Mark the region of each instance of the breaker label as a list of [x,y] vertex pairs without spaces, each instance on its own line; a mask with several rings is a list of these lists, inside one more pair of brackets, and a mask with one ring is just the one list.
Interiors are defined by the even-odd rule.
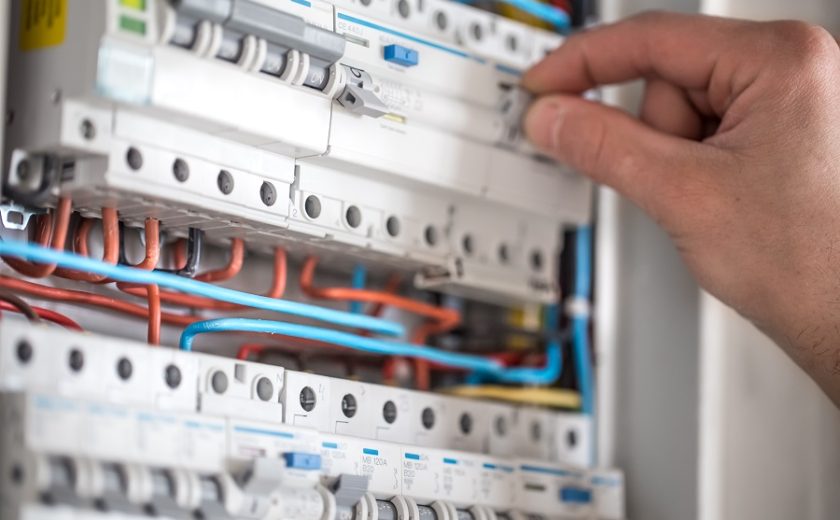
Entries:
[[34,50],[46,47],[59,45],[63,42],[65,35],[67,8],[67,0],[23,0],[21,7],[19,46],[22,51]]

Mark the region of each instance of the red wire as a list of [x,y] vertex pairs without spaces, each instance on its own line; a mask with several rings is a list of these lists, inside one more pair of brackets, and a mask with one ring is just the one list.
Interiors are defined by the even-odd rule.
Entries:
[[[69,329],[80,331],[84,330],[77,322],[66,316],[50,309],[34,306],[30,306],[40,318],[57,324]],[[0,309],[7,311],[20,313],[19,309],[13,305],[5,301],[0,300]]]
[[[39,245],[59,250],[64,250],[72,209],[72,200],[67,197],[60,197],[56,208],[48,215],[38,217],[35,242]],[[25,276],[35,278],[41,278],[51,275],[56,268],[56,264],[38,264],[14,257],[3,257],[4,261],[11,267]]]

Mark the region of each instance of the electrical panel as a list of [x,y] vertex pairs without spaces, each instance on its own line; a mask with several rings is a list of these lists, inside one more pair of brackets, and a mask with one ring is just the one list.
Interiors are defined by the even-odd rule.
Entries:
[[589,320],[593,191],[589,182],[530,147],[519,126],[532,97],[519,86],[521,74],[563,43],[569,19],[561,9],[527,0],[519,6],[537,16],[444,0],[15,0],[10,3],[0,218],[0,514],[2,520],[186,519],[207,520],[625,520],[623,471],[598,465]]
[[[518,124],[526,103],[515,87],[522,71],[562,43],[561,36],[532,28],[472,8],[441,0],[353,1],[329,3],[322,0],[100,1],[67,3],[62,44],[11,48],[9,96],[11,123],[7,129],[8,170],[5,189],[19,200],[44,203],[58,191],[72,198],[79,211],[97,213],[105,205],[117,208],[125,225],[139,227],[152,215],[175,234],[193,226],[217,241],[236,235],[258,249],[279,244],[341,252],[412,271],[418,286],[491,301],[551,303],[557,296],[558,281],[551,260],[560,251],[562,227],[587,222],[591,194],[589,182],[534,154],[521,137]],[[24,37],[27,28],[13,23],[11,41]],[[25,2],[14,2],[12,20],[20,19]]]

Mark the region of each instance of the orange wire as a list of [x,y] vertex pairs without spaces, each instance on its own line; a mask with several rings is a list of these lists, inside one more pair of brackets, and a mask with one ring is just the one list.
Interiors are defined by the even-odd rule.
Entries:
[[241,270],[244,262],[244,241],[239,238],[232,238],[229,260],[225,267],[197,275],[195,279],[200,281],[209,282],[225,281],[230,279],[237,275]]
[[[30,306],[37,315],[44,320],[64,326],[66,328],[80,331],[84,330],[79,324],[70,318],[53,310],[35,306]],[[0,300],[0,309],[7,311],[20,313],[22,311],[8,302]]]
[[187,243],[186,239],[182,238],[176,241],[172,252],[173,258],[173,262],[176,269],[183,269],[186,265],[187,261],[186,254],[186,245]]
[[150,345],[160,345],[160,336],[162,316],[161,308],[160,291],[158,285],[154,284],[146,285],[148,308],[148,321],[147,340]]
[[[88,306],[96,307],[142,318],[148,319],[150,312],[146,307],[103,295],[76,290],[51,287],[6,276],[0,274],[0,286],[39,298],[68,303],[76,303]],[[200,319],[196,317],[161,312],[161,322],[179,326],[186,326]]]
[[[160,290],[158,284],[145,285],[147,300],[148,319],[147,334],[147,342],[152,345],[159,345],[162,316],[161,307]],[[160,257],[159,230],[159,220],[152,218],[147,218],[145,222],[144,231],[146,245],[144,259],[133,267],[146,270],[153,270],[158,264]],[[123,291],[125,286],[130,284],[116,283],[117,288]]]
[[[72,209],[72,200],[67,197],[60,197],[57,206],[49,216],[38,217],[35,243],[44,247],[48,245],[56,250],[64,250]],[[42,278],[48,276],[56,270],[56,264],[36,264],[22,259],[10,257],[3,257],[4,261],[11,267],[25,276],[35,278]]]
[[146,270],[152,270],[156,268],[160,258],[159,227],[159,221],[154,218],[147,218],[144,225],[144,235],[146,244],[144,260],[133,266],[136,268]]
[[460,314],[457,310],[439,307],[415,300],[386,292],[342,287],[314,287],[313,280],[318,259],[313,256],[306,259],[302,268],[300,278],[300,286],[304,293],[311,297],[331,300],[354,301],[369,303],[380,303],[433,319],[442,330],[446,330],[456,327],[460,322]]
[[[119,222],[116,208],[102,208],[103,257],[102,261],[115,266],[119,259]],[[87,257],[88,253],[87,245],[89,234],[94,222],[92,219],[82,218],[74,238],[74,252]],[[54,275],[73,280],[94,283],[106,281],[107,277],[59,267],[54,270]]]
[[[231,238],[231,245],[230,254],[228,262],[224,267],[196,275],[194,279],[207,282],[225,281],[230,279],[237,275],[241,270],[244,262],[244,241],[239,238]],[[173,250],[173,261],[175,266],[180,269],[186,266],[187,260],[185,251],[187,240],[182,238],[177,241]]]
[[[383,291],[390,294],[396,293],[402,280],[400,276],[395,273],[390,276],[386,282]],[[383,312],[386,306],[383,302],[378,302],[371,307],[368,313],[370,316],[379,317]]]

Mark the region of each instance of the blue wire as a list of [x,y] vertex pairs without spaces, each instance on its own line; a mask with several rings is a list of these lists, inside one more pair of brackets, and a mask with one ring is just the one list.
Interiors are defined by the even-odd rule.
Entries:
[[[366,282],[366,277],[367,271],[363,264],[356,264],[352,274],[352,287],[356,289],[364,289]],[[359,301],[351,301],[349,304],[349,311],[355,314],[361,314],[364,309],[364,303]]]
[[20,257],[34,262],[56,264],[66,268],[105,276],[117,281],[142,284],[155,284],[170,289],[249,307],[312,319],[337,325],[368,330],[376,333],[393,336],[403,336],[405,331],[402,324],[363,315],[359,315],[291,301],[270,298],[234,290],[182,277],[169,273],[143,270],[125,266],[108,264],[100,261],[61,251],[54,250],[25,242],[8,240],[0,242],[0,255]]
[[196,337],[200,334],[222,332],[253,332],[275,334],[325,342],[369,353],[424,359],[436,363],[490,374],[503,381],[524,384],[546,384],[556,379],[559,375],[561,367],[560,345],[556,341],[551,343],[547,351],[547,362],[545,367],[537,369],[531,368],[522,368],[508,369],[496,361],[479,356],[450,352],[425,346],[360,336],[350,333],[313,326],[267,320],[244,318],[221,318],[192,323],[186,327],[180,339],[180,350],[190,351]]
[[568,14],[564,11],[548,4],[543,3],[536,0],[497,0],[503,3],[510,5],[533,16],[551,24],[560,30],[567,30],[571,27],[571,22]]
[[[572,346],[577,377],[581,395],[582,412],[591,418],[593,424],[592,431],[593,441],[591,445],[590,461],[594,462],[596,458],[596,429],[594,413],[594,387],[592,369],[590,358],[589,333],[588,329],[589,319],[587,315],[571,315],[571,328]],[[591,295],[592,243],[592,236],[591,227],[583,226],[576,231],[576,248],[575,298],[588,302]]]
[[[594,411],[594,392],[590,359],[588,332],[588,316],[572,316],[572,343],[578,380],[582,399],[582,411],[588,415],[592,415]],[[579,228],[576,233],[576,260],[575,297],[588,302],[591,294],[591,229],[587,226]]]

